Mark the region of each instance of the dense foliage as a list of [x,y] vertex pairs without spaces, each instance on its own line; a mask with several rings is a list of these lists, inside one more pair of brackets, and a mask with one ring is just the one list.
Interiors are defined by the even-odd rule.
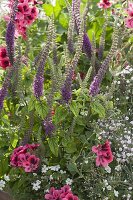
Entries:
[[0,118],[0,189],[8,192],[14,200],[21,200],[25,199],[30,200],[87,200],[96,199],[107,200],[124,199],[131,200],[133,197],[133,141],[132,137],[133,127],[133,62],[132,58],[133,52],[133,3],[128,1],[113,1],[95,0],[90,2],[86,0],[60,0],[39,2],[35,0],[9,0],[8,5],[8,9],[4,13],[0,21]]

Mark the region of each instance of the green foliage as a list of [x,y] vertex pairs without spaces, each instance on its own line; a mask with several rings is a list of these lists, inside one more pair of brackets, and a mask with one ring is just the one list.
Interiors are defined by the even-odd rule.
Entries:
[[[38,5],[41,12],[45,13],[45,16],[38,18],[28,30],[28,38],[25,42],[20,36],[17,40],[14,71],[17,69],[17,73],[13,75],[8,94],[4,101],[4,107],[0,114],[0,178],[4,181],[4,174],[9,175],[10,181],[6,181],[6,186],[4,190],[10,192],[15,200],[33,200],[44,199],[44,191],[53,187],[59,188],[66,184],[67,179],[72,179],[72,191],[79,196],[80,200],[98,199],[104,200],[107,196],[109,200],[122,200],[124,196],[133,195],[129,188],[132,183],[132,160],[130,154],[127,149],[132,149],[132,145],[131,140],[133,108],[132,104],[133,100],[132,67],[132,30],[126,29],[123,22],[124,17],[122,10],[126,3],[113,5],[113,9],[118,9],[116,15],[112,15],[110,9],[104,11],[96,6],[99,0],[90,2],[88,15],[86,12],[88,4],[87,0],[81,0],[80,14],[78,8],[76,14],[80,22],[80,29],[78,33],[71,7],[72,1],[57,0],[55,6],[51,5],[48,0],[42,5]],[[39,149],[33,153],[41,159],[39,169],[33,173],[25,173],[22,168],[13,168],[10,164],[10,157],[14,149],[22,144],[27,136],[27,143],[40,143]],[[114,161],[110,164],[111,172],[109,173],[103,167],[96,167],[95,161],[96,157],[92,150],[92,146],[104,143],[106,139],[110,140],[112,150],[115,154]],[[44,72],[44,86],[43,95],[40,99],[36,99],[33,92],[33,81],[41,61],[46,57]],[[106,68],[100,90],[100,93],[95,97],[89,96],[89,87],[98,70],[104,66]],[[72,98],[67,105],[62,101],[61,90],[67,75],[71,69],[74,73],[72,83]],[[82,50],[83,48],[83,36],[85,31],[88,35],[92,45],[92,56],[90,60]],[[55,127],[55,131],[50,135],[46,135],[43,124],[45,119],[51,120]],[[4,38],[5,32],[5,25],[4,21],[0,21],[0,27],[4,29],[0,33],[0,44],[5,44]],[[0,89],[8,72],[0,69]],[[39,189],[35,191],[32,184],[37,180],[41,180],[41,185]],[[68,51],[69,41],[73,46],[73,52]],[[101,46],[103,54],[100,59],[98,50]],[[108,191],[105,179],[112,188]],[[115,196],[114,190],[119,191],[118,197]],[[115,170],[120,165],[121,169],[120,171]],[[53,165],[56,170],[51,169]],[[122,157],[126,154],[126,158]]]

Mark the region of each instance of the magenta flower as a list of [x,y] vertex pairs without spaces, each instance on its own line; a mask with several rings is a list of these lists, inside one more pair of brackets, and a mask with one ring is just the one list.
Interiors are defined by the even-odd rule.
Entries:
[[112,5],[112,3],[108,0],[99,0],[101,1],[97,4],[99,8],[101,8],[106,9],[111,7]]
[[22,167],[25,171],[26,172],[33,172],[37,169],[39,165],[40,159],[36,157],[36,156],[32,154],[32,151],[36,149],[39,145],[40,144],[25,144],[27,145],[21,146],[19,147],[14,150],[11,156],[10,161],[11,166],[18,167]]
[[45,199],[48,200],[58,200],[60,196],[60,190],[56,190],[53,186],[52,189],[51,187],[49,193],[45,195]]
[[49,193],[46,194],[45,197],[46,200],[79,200],[79,198],[71,192],[71,190],[70,186],[66,185],[64,186],[60,189],[56,189],[53,187],[50,188]]
[[113,161],[113,157],[112,152],[111,150],[109,141],[108,140],[104,143],[106,144],[101,145],[100,143],[98,146],[94,146],[92,147],[92,151],[97,154],[96,161],[96,166],[102,166],[104,167],[109,166],[107,165]]
[[129,16],[129,17],[133,17],[133,3],[129,3],[128,6],[127,12]]
[[125,22],[127,27],[129,28],[133,28],[133,17],[131,18],[126,18]]
[[128,9],[127,10],[128,16],[125,20],[125,23],[128,28],[133,28],[133,3],[129,3],[128,5]]
[[78,200],[80,199],[76,196],[70,193],[68,194],[67,194],[65,198],[61,199],[64,200]]

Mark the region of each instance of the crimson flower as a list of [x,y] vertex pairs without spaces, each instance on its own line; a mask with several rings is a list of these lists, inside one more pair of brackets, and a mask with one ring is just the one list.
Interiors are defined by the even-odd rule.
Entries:
[[111,163],[113,161],[113,157],[112,152],[110,146],[110,144],[108,140],[106,140],[105,144],[101,145],[100,143],[98,146],[94,146],[92,147],[92,151],[97,154],[96,161],[96,166],[100,166],[107,167],[109,163]]
[[112,5],[112,3],[108,0],[102,0],[97,4],[99,8],[101,8],[106,9],[111,7]]

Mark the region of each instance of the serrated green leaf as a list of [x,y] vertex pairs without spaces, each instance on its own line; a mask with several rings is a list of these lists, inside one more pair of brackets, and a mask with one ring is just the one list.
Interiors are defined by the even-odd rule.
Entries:
[[56,137],[52,137],[48,139],[48,143],[51,151],[57,158],[58,156],[59,146],[58,142],[58,138]]
[[105,118],[105,109],[102,104],[97,101],[91,103],[91,107],[92,113],[97,114],[98,114],[100,118]]
[[56,125],[63,121],[65,119],[66,119],[67,114],[68,115],[67,111],[64,107],[60,106],[56,108],[55,113],[53,120]]
[[77,101],[72,101],[70,105],[70,109],[76,118],[79,114],[79,103],[75,102]]

